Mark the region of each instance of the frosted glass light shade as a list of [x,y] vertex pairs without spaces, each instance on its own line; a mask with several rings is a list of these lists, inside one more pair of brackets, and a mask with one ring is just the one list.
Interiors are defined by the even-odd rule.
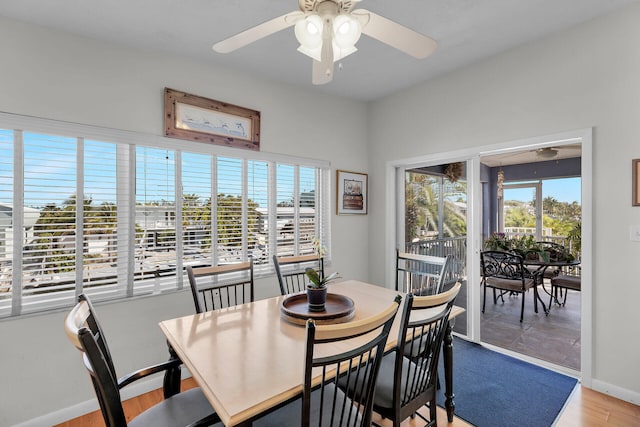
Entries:
[[318,47],[311,49],[304,47],[306,46],[300,45],[297,50],[301,53],[302,53],[314,59],[314,60],[321,61],[321,55],[322,45],[321,43]]
[[294,32],[299,43],[306,49],[312,50],[320,47],[322,43],[323,31],[323,20],[317,15],[310,15],[296,22]]
[[361,29],[360,22],[348,15],[337,15],[333,21],[333,39],[336,45],[342,49],[348,50],[354,47],[355,43],[359,40],[361,33]]
[[[324,20],[318,15],[311,14],[295,23],[295,34],[297,39],[300,44],[298,51],[312,58],[317,61],[322,61],[322,47],[326,40],[331,42],[331,46],[334,62],[339,60],[357,51],[355,44],[358,40],[361,34],[361,29],[360,22],[347,15],[338,15],[333,20],[327,22],[326,29]],[[324,37],[324,32],[327,32],[328,38]]]
[[338,46],[335,40],[335,38],[332,42],[333,51],[334,57],[334,62],[340,60],[353,53],[357,51],[357,49],[355,46],[351,46],[346,48],[342,48]]

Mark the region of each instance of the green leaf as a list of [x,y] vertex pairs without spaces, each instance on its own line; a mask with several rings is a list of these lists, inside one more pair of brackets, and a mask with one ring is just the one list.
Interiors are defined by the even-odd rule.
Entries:
[[320,278],[318,272],[316,271],[312,268],[309,267],[305,269],[305,273],[306,275],[309,279],[316,287],[320,287],[322,283]]

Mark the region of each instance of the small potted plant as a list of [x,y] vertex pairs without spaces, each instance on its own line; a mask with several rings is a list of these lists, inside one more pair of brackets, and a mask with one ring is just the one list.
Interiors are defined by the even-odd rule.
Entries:
[[[337,271],[325,277],[320,269],[316,270],[310,267],[305,269],[305,273],[309,281],[307,289],[308,310],[314,312],[325,311],[325,307],[327,292],[327,284],[333,280],[339,278]],[[326,253],[326,249],[321,243],[319,239],[314,238],[312,242],[320,265],[320,260]]]

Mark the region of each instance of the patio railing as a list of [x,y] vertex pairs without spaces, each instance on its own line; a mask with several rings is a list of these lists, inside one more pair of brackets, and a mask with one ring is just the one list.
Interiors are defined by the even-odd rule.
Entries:
[[446,281],[465,280],[467,275],[466,266],[466,236],[460,236],[451,238],[437,239],[431,239],[405,243],[405,252],[424,255],[444,257],[448,255],[452,256],[451,266]]

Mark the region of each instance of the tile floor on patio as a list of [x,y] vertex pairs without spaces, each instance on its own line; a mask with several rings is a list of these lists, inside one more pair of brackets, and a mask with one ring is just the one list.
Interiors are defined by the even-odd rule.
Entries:
[[[483,342],[578,371],[580,370],[580,358],[581,296],[580,292],[570,291],[567,297],[566,306],[561,307],[554,303],[547,317],[539,304],[539,313],[534,313],[533,298],[533,291],[528,292],[525,296],[525,306],[523,323],[519,322],[521,302],[522,296],[504,296],[504,303],[499,299],[497,304],[493,304],[491,289],[488,289],[485,313],[481,313],[481,336]],[[466,322],[466,316],[462,316],[455,322],[454,331],[464,333]],[[540,290],[543,301],[548,305],[549,295]],[[461,292],[456,300],[463,302],[466,298],[466,292]],[[479,302],[482,306],[482,289]]]

